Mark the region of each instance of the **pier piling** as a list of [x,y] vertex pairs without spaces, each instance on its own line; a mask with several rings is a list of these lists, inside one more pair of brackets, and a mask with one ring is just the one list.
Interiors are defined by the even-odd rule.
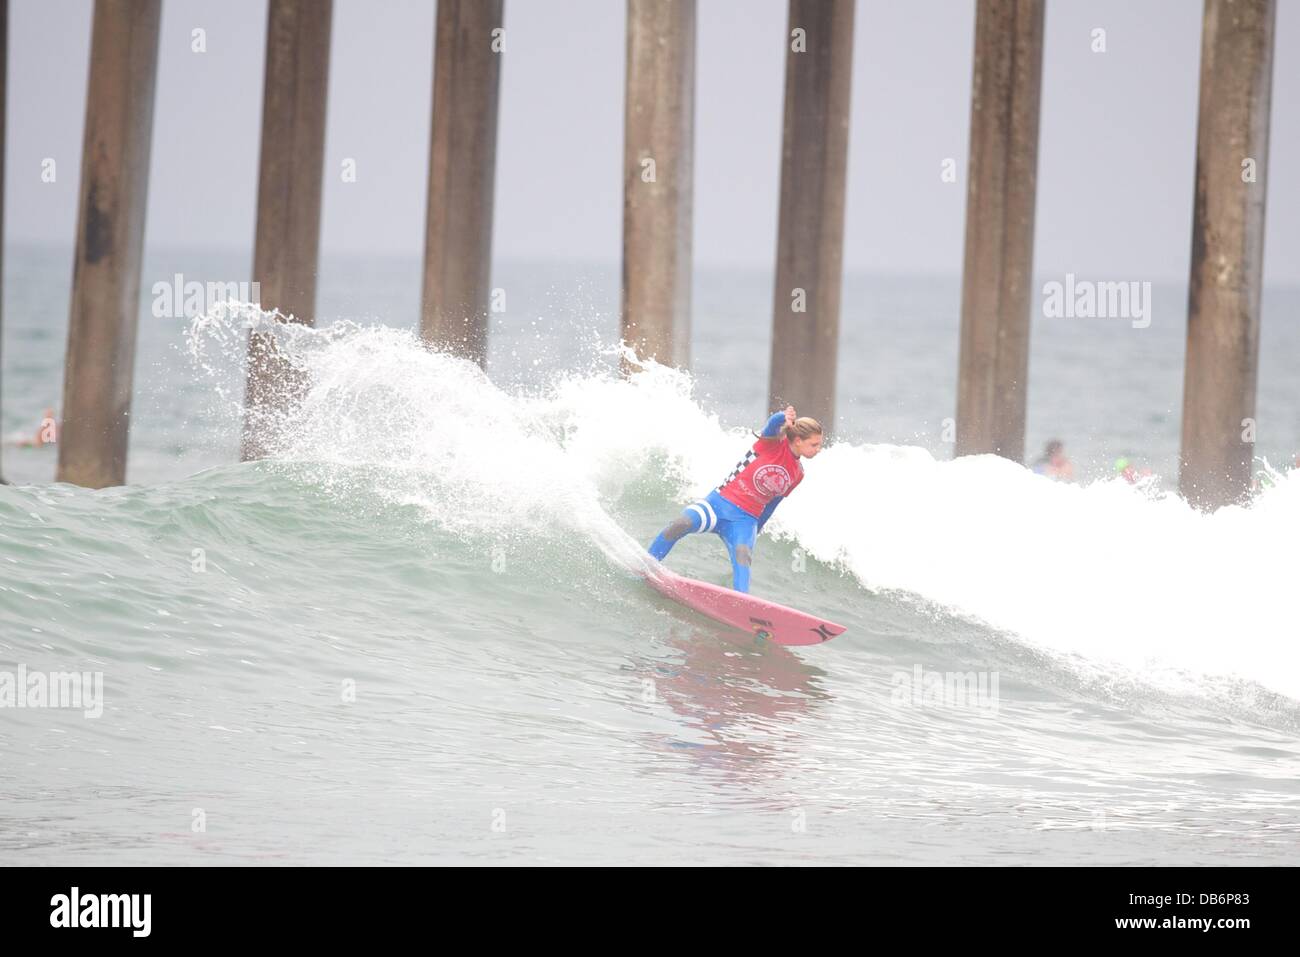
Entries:
[[79,207],[63,395],[63,424],[58,443],[57,480],[94,488],[123,484],[125,480],[158,49],[160,0],[96,0],[93,15]]
[[[318,262],[332,0],[269,0],[253,279],[260,287],[260,306],[306,325],[314,325]],[[295,400],[303,385],[278,350],[273,335],[255,332],[250,335],[245,400],[245,417],[241,457],[246,461],[263,457],[271,429]]]
[[1203,23],[1193,225],[1179,485],[1182,496],[1197,507],[1211,508],[1242,501],[1250,494],[1253,464],[1270,109],[1275,13],[1275,0],[1206,0]]
[[837,373],[845,194],[855,0],[790,0],[786,47],[786,67],[779,217],[768,410],[793,403],[801,413],[819,418],[828,432],[833,429]]
[[436,27],[433,102],[428,186],[425,255],[420,328],[424,342],[486,366],[490,285],[491,248],[500,75],[504,41],[502,0],[438,0]]
[[[0,0],[0,398],[3,394],[3,284],[4,196],[4,164],[5,151],[7,54],[8,44],[8,0]],[[0,460],[0,485],[7,484],[3,476],[3,464]]]
[[994,453],[1019,462],[1024,460],[1034,230],[1044,8],[1043,0],[977,0],[962,298],[955,455]]
[[682,368],[690,365],[690,314],[692,267],[692,228],[696,23],[696,0],[629,0],[627,7],[627,39],[623,183],[624,191],[621,336],[639,356]]

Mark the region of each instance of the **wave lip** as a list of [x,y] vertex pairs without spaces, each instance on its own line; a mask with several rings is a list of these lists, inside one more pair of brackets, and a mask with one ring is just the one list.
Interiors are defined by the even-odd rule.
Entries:
[[[1249,506],[1200,514],[1174,495],[1116,480],[1082,486],[1053,483],[999,457],[982,455],[940,462],[922,448],[835,442],[807,466],[808,478],[767,527],[813,558],[843,568],[867,589],[906,593],[1014,635],[1032,648],[1066,657],[1082,668],[1120,669],[1160,687],[1187,690],[1235,676],[1300,699],[1300,652],[1286,636],[1295,614],[1286,577],[1292,545],[1276,529],[1300,527],[1300,479],[1282,475]],[[435,525],[471,537],[491,534],[570,535],[595,544],[618,568],[646,571],[644,548],[618,521],[635,500],[689,502],[713,487],[750,441],[750,428],[726,428],[696,400],[691,375],[647,360],[626,378],[610,365],[627,350],[591,356],[591,368],[567,373],[530,392],[496,388],[475,364],[428,350],[406,332],[346,325],[318,331],[295,328],[290,348],[312,384],[277,459],[379,467],[370,491],[394,502],[420,505]]]

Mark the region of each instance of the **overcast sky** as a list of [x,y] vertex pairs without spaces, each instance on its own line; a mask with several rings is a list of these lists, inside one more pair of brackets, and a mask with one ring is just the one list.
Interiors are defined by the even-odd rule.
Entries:
[[[1035,266],[1039,274],[1071,272],[1096,278],[1185,279],[1189,264],[1201,13],[1198,0],[1047,0]],[[617,262],[621,252],[621,175],[625,5],[617,0],[506,0],[494,244],[497,259]],[[859,0],[856,14],[845,263],[848,269],[955,276],[961,272],[974,0]],[[266,0],[164,0],[146,243],[251,248],[254,225],[266,11]],[[334,0],[322,241],[325,252],[420,255],[423,240],[434,21],[434,0]],[[695,254],[698,263],[771,267],[775,251],[786,17],[785,0],[699,0],[696,153]],[[71,243],[75,225],[92,0],[11,0],[5,190],[6,240]],[[1300,141],[1300,1],[1278,3],[1268,190],[1265,282],[1300,284],[1300,171]],[[941,162],[958,159],[959,183],[941,182]],[[1107,31],[1107,52],[1092,53],[1090,33],[1099,26]],[[207,53],[191,53],[191,30],[206,30]],[[40,182],[45,157],[57,161],[57,182]],[[358,183],[342,183],[342,162],[356,160]]]

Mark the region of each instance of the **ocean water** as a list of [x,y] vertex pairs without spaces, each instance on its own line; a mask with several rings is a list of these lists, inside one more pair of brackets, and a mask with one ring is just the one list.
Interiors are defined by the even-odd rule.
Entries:
[[[1030,442],[1064,437],[1083,480],[1057,485],[993,456],[952,460],[941,429],[955,402],[957,282],[848,277],[836,434],[756,546],[753,592],[838,620],[849,631],[825,646],[783,650],[706,621],[654,593],[639,580],[644,545],[681,507],[724,477],[764,417],[771,274],[700,271],[692,374],[650,365],[627,381],[617,376],[617,271],[582,267],[504,266],[493,281],[507,292],[487,371],[421,348],[412,337],[419,264],[326,262],[318,330],[286,330],[281,342],[312,385],[267,462],[237,464],[240,370],[249,313],[153,316],[148,287],[173,275],[239,277],[242,258],[175,251],[147,263],[128,487],[97,491],[52,484],[53,450],[5,448],[0,504],[0,672],[100,674],[100,708],[0,707],[0,863],[521,863],[1272,864],[1293,862],[1300,830],[1300,661],[1292,586],[1300,475],[1279,473],[1250,506],[1199,515],[1173,495],[1182,360],[1179,289],[1157,289],[1155,320],[1147,330],[1112,320],[1035,321]],[[67,306],[65,260],[47,250],[19,250],[6,264],[3,432],[28,431],[58,397]],[[1260,468],[1289,460],[1300,445],[1294,290],[1268,291],[1260,390]],[[726,584],[725,549],[714,537],[690,536],[668,558],[677,572]],[[1157,474],[1138,488],[1109,477],[1117,454],[1139,455]]]

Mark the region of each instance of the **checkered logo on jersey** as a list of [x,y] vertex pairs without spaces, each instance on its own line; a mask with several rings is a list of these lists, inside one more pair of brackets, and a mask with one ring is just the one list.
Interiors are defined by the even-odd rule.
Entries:
[[756,459],[757,455],[753,449],[749,449],[746,453],[744,457],[737,465],[724,482],[718,487],[718,491],[720,491],[735,480],[745,469],[749,465]]

